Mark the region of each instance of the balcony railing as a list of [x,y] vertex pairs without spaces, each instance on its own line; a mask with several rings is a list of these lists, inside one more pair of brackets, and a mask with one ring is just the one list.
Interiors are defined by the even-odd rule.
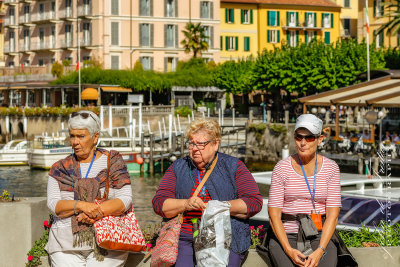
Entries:
[[51,41],[47,42],[43,40],[44,41],[32,42],[30,48],[30,50],[46,50],[53,49],[57,46],[56,45],[55,41]]
[[4,51],[3,49],[4,53],[11,53],[16,52],[16,50],[14,46],[4,46]]
[[69,8],[65,9],[60,11],[60,18],[64,18],[68,19],[69,18],[73,18],[73,10]]
[[65,48],[74,47],[73,39],[72,38],[69,38],[61,40],[61,42],[60,43],[62,48]]
[[33,14],[33,16],[32,21],[45,21],[49,20],[56,19],[56,13],[54,12],[40,12]]
[[19,51],[27,51],[31,50],[30,48],[31,46],[29,41],[21,43],[20,43],[19,47]]
[[83,46],[90,46],[92,45],[92,41],[91,38],[84,38],[84,39],[80,41],[80,45]]
[[30,14],[26,14],[24,15],[19,17],[19,23],[22,24],[27,23],[31,23],[32,19],[31,21],[31,16]]
[[7,4],[14,4],[18,3],[18,0],[4,0],[4,3]]
[[14,15],[13,17],[9,17],[4,20],[4,26],[17,26],[17,23]]
[[92,11],[91,6],[87,5],[84,6],[80,7],[79,6],[78,12],[78,16],[90,16],[92,15]]

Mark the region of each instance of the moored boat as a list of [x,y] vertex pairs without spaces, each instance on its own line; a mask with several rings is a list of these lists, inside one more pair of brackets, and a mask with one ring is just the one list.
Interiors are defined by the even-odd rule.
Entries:
[[27,148],[27,141],[25,140],[12,140],[3,146],[0,150],[0,165],[3,166],[23,165],[27,165],[28,163]]

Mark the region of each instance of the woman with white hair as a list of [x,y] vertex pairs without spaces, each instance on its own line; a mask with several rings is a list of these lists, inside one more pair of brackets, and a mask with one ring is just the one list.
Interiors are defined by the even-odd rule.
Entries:
[[[105,216],[111,215],[118,216],[129,210],[132,204],[132,195],[130,179],[125,163],[118,152],[96,148],[100,133],[100,121],[97,115],[90,111],[81,111],[72,113],[69,122],[69,128],[70,142],[73,150],[72,154],[54,164],[49,173],[47,193],[47,205],[55,217],[49,233],[49,240],[46,246],[51,262],[51,266],[123,266],[128,256],[127,252],[114,251],[101,249],[95,244],[93,223]],[[104,197],[107,172],[109,176],[110,185],[109,194],[109,200],[95,203],[95,201]]]

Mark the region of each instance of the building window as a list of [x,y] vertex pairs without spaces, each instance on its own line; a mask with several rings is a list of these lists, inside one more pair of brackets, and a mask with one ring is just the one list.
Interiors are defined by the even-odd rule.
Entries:
[[270,26],[278,26],[280,25],[279,20],[280,22],[280,12],[278,11],[267,11],[267,25]]
[[119,15],[119,0],[111,0],[111,15]]
[[140,61],[142,64],[144,70],[152,70],[153,68],[153,58],[148,56],[143,56],[145,57],[140,57]]
[[71,24],[67,24],[66,26],[65,24],[65,44],[63,45],[67,46],[65,47],[72,46],[72,39],[73,41],[72,36],[73,36],[72,33],[72,26]]
[[8,67],[14,67],[14,61],[10,61],[8,64]]
[[315,31],[305,31],[305,41],[308,45],[315,37]]
[[324,43],[326,44],[330,44],[331,43],[330,38],[330,32],[325,32],[324,35]]
[[280,30],[267,30],[267,42],[270,43],[280,43]]
[[297,46],[298,42],[299,35],[299,31],[295,31],[291,30],[293,31],[288,31],[287,35],[287,39],[289,46],[293,47]]
[[325,28],[333,28],[333,13],[322,13],[322,27]]
[[30,50],[30,31],[29,29],[25,29],[23,30],[24,40],[24,50],[27,51],[25,50]]
[[139,6],[140,16],[152,16],[153,12],[153,0],[139,0]]
[[305,12],[305,18],[306,26],[309,27],[316,27],[316,13],[310,12]]
[[168,47],[174,47],[176,46],[176,42],[175,38],[176,34],[176,30],[177,26],[175,25],[165,25],[165,46]]
[[15,23],[15,9],[10,7],[9,10],[9,25],[14,25]]
[[50,43],[51,48],[54,48],[56,45],[56,27],[54,26],[51,27]]
[[9,50],[10,52],[14,52],[15,50],[15,33],[14,31],[10,31],[9,34]]
[[349,8],[350,8],[350,0],[344,0],[344,7]]
[[244,51],[250,51],[250,37],[244,37]]
[[374,3],[374,15],[375,17],[379,17],[384,15],[384,0],[375,0]]
[[213,40],[214,30],[213,26],[203,26],[204,30],[205,37],[206,36],[209,38],[205,38],[203,41],[207,42],[209,47],[209,48],[213,48],[214,47],[213,44]]
[[115,69],[116,70],[120,69],[120,65],[119,67],[120,61],[120,56],[118,55],[112,55],[111,58],[111,69]]
[[153,24],[149,24],[145,23],[146,24],[139,24],[140,30],[140,45],[149,47],[153,46]]
[[119,45],[119,22],[111,22],[111,45]]
[[172,57],[165,57],[165,64],[164,68],[165,72],[167,72],[176,71],[177,59],[178,58]]
[[177,0],[165,0],[165,17],[176,17],[177,9]]
[[226,7],[225,12],[225,22],[228,23],[234,23],[234,11],[233,7],[232,9],[227,9]]
[[241,23],[244,24],[253,24],[253,10],[242,9],[241,12]]
[[225,39],[226,45],[226,50],[229,51],[237,51],[238,49],[238,37],[226,36],[226,41]]
[[298,24],[298,12],[287,12],[287,26],[293,27],[298,26],[299,22]]
[[375,37],[376,47],[379,48],[384,46],[384,31],[382,31],[378,34],[377,35],[375,30],[373,34],[377,37]]
[[91,45],[91,24],[88,22],[84,22],[83,25],[83,41],[84,45]]
[[205,1],[200,1],[200,17],[203,18],[213,18],[213,2]]
[[44,60],[43,59],[39,59],[38,61],[38,65],[41,66],[45,65],[44,64]]
[[351,20],[349,19],[343,19],[344,37],[345,36],[350,36],[351,32]]

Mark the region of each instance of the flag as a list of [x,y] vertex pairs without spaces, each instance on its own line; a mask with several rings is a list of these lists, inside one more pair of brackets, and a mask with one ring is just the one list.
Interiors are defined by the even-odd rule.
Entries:
[[77,61],[76,70],[77,72],[79,69],[79,61]]
[[369,35],[369,22],[368,7],[368,1],[366,1],[366,10],[365,8],[366,12],[366,26],[367,32]]

